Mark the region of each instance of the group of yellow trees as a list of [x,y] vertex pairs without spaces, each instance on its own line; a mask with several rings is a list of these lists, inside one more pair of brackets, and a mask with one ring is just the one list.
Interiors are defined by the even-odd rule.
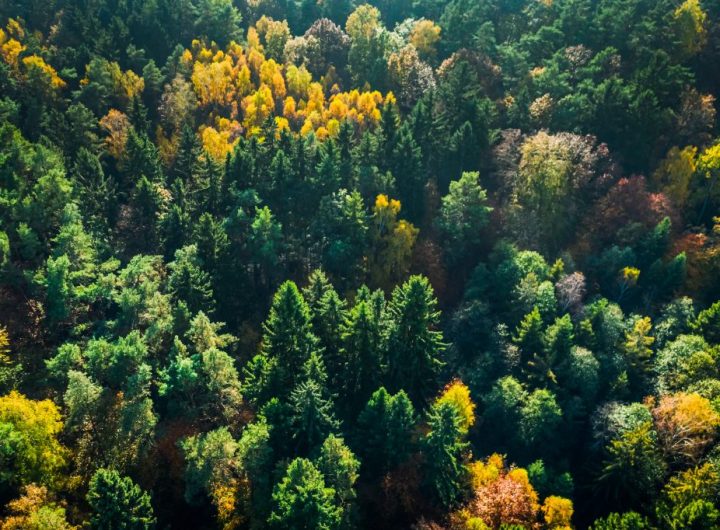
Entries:
[[[351,120],[360,128],[372,127],[380,121],[380,106],[394,97],[390,92],[384,96],[379,91],[359,91],[340,92],[337,86],[325,87],[313,77],[305,67],[280,63],[266,55],[266,50],[277,46],[277,24],[284,28],[285,24],[265,19],[258,23],[262,32],[252,26],[248,31],[246,47],[233,42],[225,50],[196,40],[183,54],[182,61],[188,72],[200,109],[205,111],[207,119],[201,130],[204,147],[214,158],[223,159],[231,151],[237,138],[242,134],[248,135],[260,134],[261,126],[272,116],[277,130],[290,130],[305,135],[313,132],[320,139],[337,134],[343,120]],[[326,97],[326,87],[332,94]]]
[[25,31],[20,23],[14,19],[10,19],[5,29],[0,28],[0,58],[11,68],[15,75],[23,80],[36,83],[49,93],[66,86],[65,82],[58,74],[55,69],[51,66],[40,56],[36,54],[26,54],[27,47],[23,42],[25,38]]

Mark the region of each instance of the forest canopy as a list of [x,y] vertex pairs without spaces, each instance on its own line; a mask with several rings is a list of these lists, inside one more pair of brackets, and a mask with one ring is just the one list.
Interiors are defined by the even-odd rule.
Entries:
[[0,530],[156,530],[168,529],[653,530],[720,529],[720,141],[716,112],[720,85],[720,4],[707,0],[296,0],[0,0]]

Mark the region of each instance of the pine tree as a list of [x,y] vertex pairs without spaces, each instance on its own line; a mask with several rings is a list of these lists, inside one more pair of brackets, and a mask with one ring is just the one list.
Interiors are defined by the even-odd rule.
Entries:
[[326,486],[323,476],[313,463],[304,458],[298,458],[291,462],[281,482],[275,486],[272,496],[273,508],[268,521],[270,528],[281,530],[315,529],[320,530],[335,530],[339,528],[342,520],[343,510],[335,501],[335,490]]
[[344,398],[341,404],[349,411],[355,411],[367,401],[374,389],[378,388],[383,375],[383,367],[386,355],[386,325],[384,321],[385,300],[381,290],[372,294],[365,288],[358,293],[356,305],[351,309],[341,327],[342,348],[341,357],[344,363],[341,381],[341,394]]
[[177,299],[185,301],[193,314],[202,311],[208,314],[212,313],[214,309],[213,292],[210,277],[202,267],[197,254],[197,246],[189,245],[178,250],[175,254],[175,260],[168,265],[170,272],[168,280],[168,286],[170,290]]
[[394,389],[398,390],[405,389],[416,404],[423,403],[435,389],[438,373],[443,364],[441,356],[445,348],[442,332],[436,330],[439,320],[439,313],[436,300],[428,280],[421,276],[413,276],[401,286],[395,287],[388,308],[390,323],[388,347],[389,357],[388,361],[389,379]]
[[449,402],[438,402],[431,408],[427,419],[429,430],[423,441],[423,452],[426,464],[426,484],[439,505],[447,509],[457,501],[464,481],[463,478],[466,472],[463,462],[463,456],[469,445],[463,439],[462,421],[457,407]]
[[305,363],[319,347],[317,337],[313,334],[310,309],[294,282],[288,281],[281,285],[274,297],[268,318],[263,326],[264,332],[261,351],[251,362],[247,370],[246,393],[263,402],[272,397],[281,397],[288,396],[290,392],[300,381]]
[[292,412],[293,437],[296,443],[297,449],[301,454],[307,454],[317,448],[328,435],[335,433],[339,430],[339,423],[334,415],[332,402],[323,397],[323,390],[315,380],[309,380],[300,383],[293,391],[290,396],[290,401]]
[[130,478],[120,476],[115,470],[99,469],[91,479],[87,496],[88,503],[93,510],[90,525],[93,530],[115,530],[120,528],[130,530],[149,530],[155,528],[155,519],[150,501],[149,495],[133,482]]
[[358,417],[356,442],[354,446],[357,450],[363,463],[363,467],[370,476],[378,476],[393,469],[404,461],[412,451],[412,435],[415,425],[415,411],[410,400],[405,392],[401,391],[394,395],[389,394],[385,388],[381,387],[374,392],[364,409]]

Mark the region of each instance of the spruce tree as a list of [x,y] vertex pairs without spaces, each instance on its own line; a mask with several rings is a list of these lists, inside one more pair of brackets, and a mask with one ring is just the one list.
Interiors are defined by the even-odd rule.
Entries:
[[114,470],[99,469],[94,475],[90,481],[87,500],[93,512],[90,522],[91,530],[149,530],[155,528],[155,519],[149,495],[145,492],[128,477],[123,477]]
[[395,288],[388,309],[390,324],[388,350],[388,373],[390,384],[394,390],[405,389],[415,404],[423,403],[435,389],[438,374],[443,364],[441,357],[445,348],[442,332],[436,330],[440,315],[432,289],[428,280],[421,276],[414,276],[402,285]]

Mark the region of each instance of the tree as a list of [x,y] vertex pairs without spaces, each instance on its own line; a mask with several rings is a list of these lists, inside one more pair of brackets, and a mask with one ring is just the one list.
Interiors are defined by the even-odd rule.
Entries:
[[123,477],[115,471],[106,469],[99,469],[91,479],[87,496],[87,501],[93,511],[90,524],[93,530],[113,530],[117,528],[124,528],[130,530],[148,530],[154,528],[156,522],[151,504],[149,495],[145,492],[128,477]]
[[660,443],[666,455],[670,460],[684,462],[697,463],[704,453],[705,449],[716,439],[718,426],[720,426],[720,416],[712,407],[709,400],[697,394],[690,394],[680,393],[673,395],[663,396],[657,405],[652,411]]
[[78,527],[72,525],[66,520],[66,509],[54,501],[45,486],[27,485],[24,490],[24,494],[8,504],[9,515],[0,523],[0,530],[78,530]]
[[335,497],[336,493],[333,488],[327,487],[322,475],[312,462],[303,458],[297,458],[291,462],[281,482],[276,485],[272,493],[273,508],[268,521],[271,528],[291,530],[300,529],[334,530],[340,528],[343,514],[343,510],[336,502]]
[[353,508],[356,497],[354,486],[359,476],[360,462],[345,444],[342,438],[331,435],[323,442],[317,464],[318,468],[325,478],[326,484],[334,489],[338,505],[342,508],[344,520],[343,527],[352,527]]
[[470,479],[474,492],[469,504],[453,515],[454,518],[464,520],[469,528],[471,523],[480,524],[479,528],[503,528],[516,526],[525,527],[536,523],[540,510],[537,493],[530,482],[527,471],[522,468],[514,468],[506,469],[502,455],[493,454],[484,461],[479,461],[469,464]]
[[16,387],[22,372],[22,367],[19,363],[14,363],[10,355],[10,341],[6,327],[0,326],[0,393],[8,392]]
[[348,58],[348,64],[354,83],[359,86],[365,83],[380,90],[384,87],[386,74],[385,55],[387,44],[387,34],[380,22],[380,10],[368,4],[358,6],[348,18],[346,24],[346,31],[351,40]]
[[188,304],[190,311],[194,313],[201,311],[212,314],[214,307],[213,293],[210,276],[202,267],[198,254],[198,249],[196,245],[189,245],[176,251],[173,262],[168,264],[169,273],[168,286],[174,296]]
[[413,276],[401,286],[395,287],[388,308],[388,316],[391,321],[388,340],[389,364],[389,379],[395,390],[405,389],[414,402],[422,403],[433,391],[438,373],[443,364],[441,356],[445,348],[442,332],[436,330],[440,313],[436,309],[437,303],[428,280],[421,276]]
[[434,404],[429,411],[427,419],[429,430],[423,441],[422,447],[426,466],[426,482],[433,496],[442,507],[447,508],[452,506],[459,497],[466,471],[463,465],[464,454],[468,447],[467,443],[463,441],[464,432],[461,413],[453,403],[446,401]]
[[386,339],[385,300],[381,290],[371,294],[367,287],[358,291],[356,304],[346,315],[340,327],[341,341],[341,358],[344,363],[341,370],[340,386],[343,399],[339,405],[346,404],[349,411],[354,411],[366,403],[373,391],[377,389],[382,378],[386,356]]
[[698,0],[685,0],[674,12],[674,17],[675,29],[678,35],[684,56],[691,56],[701,51],[705,44],[707,39],[707,32],[706,27],[707,15],[703,10]]
[[228,45],[232,40],[239,37],[239,30],[242,17],[238,9],[228,0],[203,0],[198,4],[197,11],[198,15],[195,21],[195,35],[205,37],[208,41],[218,43],[219,46],[224,47]]
[[652,530],[653,527],[650,523],[647,518],[635,512],[628,512],[620,514],[618,513],[613,513],[604,518],[596,520],[591,526],[591,530]]
[[11,391],[8,395],[0,397],[0,437],[3,441],[0,446],[0,489],[6,492],[31,483],[54,485],[66,461],[66,450],[59,442],[57,437],[62,428],[62,423],[60,413],[55,404],[48,400],[34,401],[15,391]]
[[532,245],[533,238],[539,238],[546,242],[549,250],[556,250],[562,246],[574,231],[585,196],[592,188],[602,169],[604,150],[596,145],[595,140],[564,133],[555,136],[541,132],[526,140],[522,147],[522,154],[516,179],[513,183],[511,211],[518,215],[516,227],[522,240]]
[[479,184],[479,173],[473,173],[465,172],[458,181],[450,182],[450,191],[443,199],[437,223],[444,236],[444,243],[451,259],[456,261],[464,257],[481,243],[483,238],[482,230],[489,221],[489,215],[492,210],[487,204],[487,195],[485,191]]
[[369,272],[373,285],[388,289],[405,276],[409,268],[413,248],[419,232],[417,228],[410,222],[397,218],[401,208],[400,201],[390,199],[385,195],[377,195],[373,211],[371,234],[371,239],[373,246],[369,262]]
[[671,478],[664,488],[662,496],[657,508],[658,517],[664,526],[673,530],[683,528],[695,529],[706,528],[717,528],[720,523],[720,512],[717,508],[715,500],[720,489],[720,476],[715,465],[708,463],[700,466],[686,470]]
[[249,377],[245,384],[247,394],[262,403],[271,397],[287,396],[295,388],[306,362],[319,347],[317,338],[312,331],[311,316],[310,310],[295,283],[288,281],[281,285],[274,297],[268,318],[263,326],[264,334],[260,354],[253,359],[246,370]]
[[459,414],[461,429],[467,432],[475,423],[475,409],[476,407],[471,398],[469,388],[459,380],[456,380],[447,385],[440,397],[436,401],[436,406],[445,403],[449,403],[456,407]]
[[612,440],[607,449],[607,456],[599,481],[601,487],[612,500],[622,505],[633,505],[637,502],[646,499],[652,499],[665,475],[666,468],[661,456],[656,434],[652,429],[651,422],[646,422]]
[[316,225],[323,266],[331,275],[339,281],[339,285],[348,285],[363,272],[363,264],[362,259],[366,252],[369,231],[368,218],[361,195],[356,191],[349,193],[343,189],[334,194],[324,197],[320,204]]
[[311,380],[300,383],[290,394],[290,402],[292,413],[293,436],[301,453],[306,453],[318,447],[327,436],[336,433],[339,429],[339,423],[334,416],[332,403],[322,396],[322,390],[316,381]]
[[401,391],[394,395],[389,394],[382,386],[371,397],[364,409],[360,414],[357,421],[357,442],[354,446],[360,455],[364,467],[369,475],[376,476],[388,471],[403,463],[412,450],[411,436],[415,425],[415,410],[405,391]]
[[[226,428],[222,427],[213,431],[183,439],[178,443],[184,454],[186,464],[185,473],[185,498],[188,503],[199,504],[203,498],[209,498],[215,506],[220,523],[228,523],[231,528],[238,502],[240,484],[238,454],[238,444]],[[254,449],[247,438],[244,445],[245,451]],[[248,457],[247,453],[243,451],[243,457]],[[253,463],[248,461],[250,469]],[[256,432],[253,428],[252,433]]]
[[700,334],[709,342],[713,344],[720,344],[720,302],[713,303],[713,305],[699,313],[695,321],[691,325],[692,330]]

